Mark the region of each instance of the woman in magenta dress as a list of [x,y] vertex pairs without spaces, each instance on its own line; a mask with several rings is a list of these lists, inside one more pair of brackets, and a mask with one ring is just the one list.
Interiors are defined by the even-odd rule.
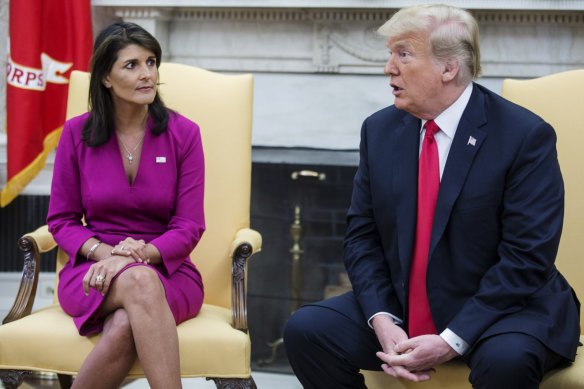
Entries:
[[87,358],[74,382],[74,388],[112,388],[120,386],[137,357],[152,388],[181,388],[178,344],[176,324],[198,315],[203,299],[203,284],[199,273],[189,257],[205,229],[203,208],[204,162],[199,127],[178,113],[167,110],[157,92],[161,48],[155,38],[138,25],[120,22],[109,26],[96,38],[91,66],[90,111],[65,123],[57,151],[47,220],[51,233],[70,258],[60,274],[58,297],[63,310],[71,316],[81,335],[103,334]]

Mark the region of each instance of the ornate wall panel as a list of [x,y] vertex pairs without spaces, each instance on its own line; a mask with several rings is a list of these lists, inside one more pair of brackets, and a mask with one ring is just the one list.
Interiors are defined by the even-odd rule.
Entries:
[[[135,7],[107,5],[103,7],[117,17],[142,23],[161,39],[171,60],[223,71],[233,71],[356,74],[379,74],[387,55],[384,38],[377,35],[375,30],[395,12],[395,8],[351,8],[339,9],[323,6],[319,8],[199,8],[185,6],[175,7]],[[584,10],[579,8],[584,2],[563,2],[557,1],[558,10],[527,9],[523,10],[496,9],[486,10],[472,10],[480,24],[485,77],[532,77],[584,66]],[[533,6],[533,1],[514,1],[514,6]],[[540,9],[553,3],[539,2]],[[358,1],[346,2],[355,5],[366,5]],[[573,3],[573,10],[564,10]],[[492,7],[494,2],[482,2]],[[103,0],[94,3],[110,3]],[[190,2],[174,2],[180,4]]]
[[[336,150],[355,150],[358,146],[360,124],[366,116],[394,101],[382,72],[387,55],[384,39],[376,35],[375,30],[400,7],[425,2],[426,0],[108,0],[92,0],[94,28],[96,32],[113,20],[122,19],[139,23],[153,33],[162,43],[166,60],[194,65],[222,72],[251,72],[255,75],[254,144],[254,160],[268,158],[268,154],[259,155],[270,148],[314,148]],[[445,3],[469,8],[479,21],[484,75],[479,82],[498,92],[504,77],[535,77],[566,70],[584,67],[584,0],[450,0]],[[5,163],[4,104],[0,96],[0,186],[5,180]],[[51,173],[50,164],[47,171],[27,189],[31,194],[47,192]],[[8,0],[0,0],[0,40],[5,43]],[[6,47],[0,44],[0,65],[4,63]]]

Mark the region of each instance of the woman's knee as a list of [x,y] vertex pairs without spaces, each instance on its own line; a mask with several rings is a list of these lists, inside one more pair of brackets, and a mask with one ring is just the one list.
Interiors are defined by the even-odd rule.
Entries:
[[141,302],[146,303],[157,301],[156,299],[165,297],[165,292],[162,284],[156,271],[146,266],[134,266],[125,270],[118,278],[116,287],[124,292],[124,298],[133,300],[135,302]]

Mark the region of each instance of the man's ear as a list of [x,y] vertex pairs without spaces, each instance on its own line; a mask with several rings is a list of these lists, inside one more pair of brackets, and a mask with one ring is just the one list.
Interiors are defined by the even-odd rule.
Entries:
[[442,75],[443,82],[448,82],[456,79],[460,69],[460,65],[458,59],[454,58],[450,58],[444,63],[444,67]]

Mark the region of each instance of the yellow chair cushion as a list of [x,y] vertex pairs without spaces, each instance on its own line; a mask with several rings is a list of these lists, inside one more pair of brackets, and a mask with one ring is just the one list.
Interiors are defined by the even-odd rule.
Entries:
[[[470,371],[466,364],[461,361],[453,361],[437,367],[436,373],[432,375],[431,381],[418,383],[394,379],[379,371],[362,371],[366,384],[369,389],[412,389],[418,388],[447,389],[467,389],[471,388],[468,378]],[[540,389],[564,389],[584,388],[584,357],[582,354],[582,347],[580,347],[575,362],[570,366],[565,368],[552,370],[545,376],[540,386]],[[581,336],[579,341],[584,342],[584,336]]]
[[[75,374],[79,371],[81,364],[97,342],[100,335],[88,337],[79,336],[71,318],[63,312],[58,305],[51,305],[19,320],[0,326],[0,364],[3,369],[30,370],[44,370],[67,374]],[[250,363],[250,340],[248,335],[231,327],[232,313],[229,309],[205,304],[196,319],[184,322],[177,327],[180,347],[181,377],[190,377],[248,378],[251,374]],[[133,377],[144,376],[141,366],[136,362],[128,376]],[[34,344],[30,341],[34,333]]]

